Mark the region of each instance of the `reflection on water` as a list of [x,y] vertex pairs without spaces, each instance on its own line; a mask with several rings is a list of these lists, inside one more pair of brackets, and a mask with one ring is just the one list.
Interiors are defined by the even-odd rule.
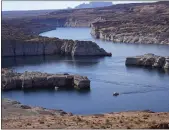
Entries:
[[130,56],[141,55],[147,53],[153,53],[157,55],[166,56],[168,56],[169,54],[169,46],[167,45],[161,45],[143,44],[134,44],[118,43],[114,43],[110,41],[107,41],[98,39],[94,39],[90,34],[90,28],[56,28],[58,29],[42,33],[40,35],[44,36],[53,37],[57,37],[63,39],[83,40],[86,40],[96,42],[99,46],[103,48],[107,51],[112,53],[113,56],[126,56],[124,57]]
[[169,75],[169,71],[167,70],[166,70],[159,68],[146,67],[138,66],[126,66],[126,70],[129,72],[132,72],[139,69],[142,69],[142,71],[148,72],[153,75],[155,74],[156,76],[156,74],[160,76],[158,77]]
[[[43,89],[40,89],[32,88],[30,89],[26,89],[22,90],[24,94],[27,94],[32,93],[30,94],[35,93],[36,94],[38,92],[48,92],[52,94],[53,92],[53,94],[56,93],[66,93],[64,92],[68,93],[66,92],[72,93],[70,92],[74,93],[88,95],[90,94],[90,89],[78,90],[77,90],[73,88],[58,88],[57,90],[53,88],[45,89],[47,88]],[[14,90],[12,91],[19,92],[20,92],[20,90]]]
[[91,57],[83,56],[77,57],[79,56],[74,57],[70,56],[66,56],[52,55],[53,56],[50,55],[46,56],[25,56],[11,57],[7,57],[3,58],[2,56],[2,67],[11,68],[9,67],[18,66],[35,65],[46,64],[61,63],[65,62],[63,63],[73,66],[83,67],[88,66],[94,66],[98,64],[100,60],[104,59],[104,57],[95,56]]
[[[94,41],[106,50],[112,53],[112,57],[89,57],[81,56],[83,57],[59,56],[56,55],[52,56],[41,56],[21,57],[13,58],[15,57],[2,58],[2,67],[6,67],[11,68],[18,72],[31,71],[36,71],[52,73],[63,73],[78,74],[86,76],[91,80],[91,91],[63,90],[40,90],[18,91],[11,91],[3,93],[2,92],[2,96],[10,98],[15,99],[25,104],[55,109],[63,109],[64,111],[71,112],[77,114],[89,114],[102,113],[116,111],[138,110],[142,110],[149,109],[153,111],[169,111],[169,105],[168,101],[169,97],[169,73],[161,70],[153,69],[149,68],[133,67],[125,67],[125,57],[130,56],[141,55],[147,53],[153,53],[158,55],[167,56],[169,55],[169,46],[153,45],[120,44],[115,44],[111,42],[93,39],[89,33],[90,31],[89,29],[85,28],[78,29],[74,28],[59,28],[56,30],[44,33],[43,35],[48,36],[56,36],[62,38],[66,38],[70,37],[74,39],[82,40],[86,40],[86,39]],[[114,97],[113,94],[115,92],[121,93],[118,97]]]

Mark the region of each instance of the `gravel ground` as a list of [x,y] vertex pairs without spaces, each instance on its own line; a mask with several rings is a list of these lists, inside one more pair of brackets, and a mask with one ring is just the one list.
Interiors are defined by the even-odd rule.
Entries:
[[21,103],[7,99],[2,99],[2,128],[17,128],[15,129],[24,128],[55,128],[60,129],[58,128],[63,128],[67,129],[68,128],[73,129],[84,128],[88,129],[97,128],[101,129],[110,128],[128,128],[126,129],[135,128],[164,128],[169,129],[169,112],[162,112],[156,113],[149,111],[140,111],[112,113],[102,114],[88,115],[86,116],[74,115],[70,113],[67,113],[61,110],[51,110],[40,107],[33,107],[21,104]]

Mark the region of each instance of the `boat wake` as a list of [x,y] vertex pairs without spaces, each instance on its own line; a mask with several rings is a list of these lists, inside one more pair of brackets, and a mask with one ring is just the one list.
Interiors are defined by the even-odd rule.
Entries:
[[124,92],[120,93],[120,95],[125,94],[137,94],[141,93],[139,94],[143,93],[147,93],[157,91],[169,91],[169,88],[165,88],[167,89],[161,89],[147,90],[142,90],[136,91]]

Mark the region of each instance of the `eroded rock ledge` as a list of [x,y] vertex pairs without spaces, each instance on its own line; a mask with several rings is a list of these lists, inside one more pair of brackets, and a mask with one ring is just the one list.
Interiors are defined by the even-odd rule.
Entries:
[[18,73],[8,69],[4,68],[1,71],[1,79],[2,84],[1,88],[2,90],[21,89],[36,89],[41,88],[45,89],[54,88],[70,88],[85,89],[89,89],[90,87],[90,81],[87,77],[78,75],[60,74],[52,74],[37,72],[30,72]]
[[91,24],[92,31],[91,32],[92,35],[97,38],[106,40],[111,41],[115,43],[125,43],[146,44],[164,44],[169,45],[169,14],[169,6],[168,2],[156,2],[158,3],[134,5],[130,6],[133,4],[127,4],[128,7],[121,9],[121,11],[116,11],[112,13],[111,18],[109,15],[109,17],[105,15],[105,17]]
[[142,66],[146,67],[157,68],[162,69],[169,70],[169,57],[165,57],[159,56],[152,54],[146,54],[144,55],[132,57],[127,57],[126,60],[125,64],[128,66]]
[[150,25],[139,23],[135,23],[132,21],[126,20],[128,21],[112,20],[107,20],[103,21],[99,21],[91,24],[91,35],[96,38],[99,39],[115,42],[113,43],[126,43],[145,44],[164,44],[169,45],[169,40],[168,36],[169,34],[168,25],[157,25],[159,26]]
[[13,39],[7,40],[9,39],[2,40],[2,56],[22,56],[41,55],[49,55],[58,54],[62,55],[81,56],[111,56],[111,53],[107,53],[103,48],[101,48],[95,43],[91,41],[81,41],[75,40],[77,41],[69,40],[64,40],[56,38],[40,37],[34,37],[36,38],[22,39]]

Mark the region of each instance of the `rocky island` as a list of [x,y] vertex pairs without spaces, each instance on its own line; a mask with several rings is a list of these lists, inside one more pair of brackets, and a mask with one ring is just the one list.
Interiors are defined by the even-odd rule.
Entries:
[[25,89],[37,89],[44,88],[42,89],[60,88],[70,88],[85,89],[89,89],[90,87],[90,81],[87,77],[78,75],[60,74],[52,74],[37,72],[30,72],[18,73],[8,69],[4,69],[4,67],[1,71],[2,84],[1,88],[2,90],[6,90]]
[[25,39],[17,39],[7,40],[9,39],[2,40],[2,56],[23,56],[42,55],[52,55],[56,54],[61,55],[80,56],[111,56],[111,53],[107,53],[104,49],[99,47],[96,43],[89,41],[84,41],[62,40],[57,38],[39,37],[41,36],[33,38]]
[[169,57],[165,57],[159,56],[152,54],[146,54],[144,55],[132,57],[127,57],[126,59],[126,63],[125,61],[126,66],[141,66],[146,67],[157,68],[167,70],[169,70]]

